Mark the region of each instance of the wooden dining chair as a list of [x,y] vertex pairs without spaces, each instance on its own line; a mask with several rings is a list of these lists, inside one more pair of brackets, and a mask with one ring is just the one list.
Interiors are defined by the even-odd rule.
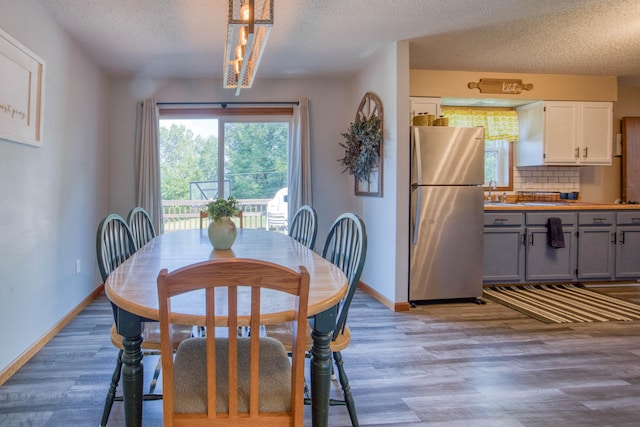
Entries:
[[143,246],[156,236],[156,231],[148,214],[142,207],[134,207],[129,213],[127,217],[127,222],[131,231],[134,241],[136,244],[137,250]]
[[[210,220],[206,211],[201,211],[200,214],[200,228],[203,228],[206,223],[208,225]],[[236,214],[235,218],[238,218],[238,225],[241,230],[243,227],[243,211],[239,210],[237,216]]]
[[308,205],[304,205],[298,209],[294,216],[289,228],[288,233],[290,237],[299,242],[308,248],[313,250],[314,248],[317,234],[317,222],[318,224],[317,214],[314,208]]
[[[330,406],[346,405],[353,427],[359,426],[355,404],[344,367],[342,351],[349,346],[351,334],[347,324],[347,318],[350,305],[361,277],[365,262],[367,250],[367,237],[365,224],[359,216],[351,213],[344,213],[337,218],[332,225],[327,235],[322,252],[323,257],[341,269],[348,279],[348,292],[339,304],[338,316],[330,345],[331,350],[338,373],[338,379],[342,389],[344,400],[330,399]],[[288,337],[292,326],[289,322],[280,324],[266,326],[266,335],[278,339],[289,350],[292,344]],[[306,341],[307,351],[311,349],[312,342],[311,335],[311,326],[308,324]]]
[[[135,252],[137,247],[127,223],[122,217],[116,214],[110,214],[99,223],[96,238],[96,244],[97,260],[103,283],[112,271],[129,258]],[[122,396],[116,396],[117,387],[121,377],[123,349],[122,338],[117,331],[117,307],[112,303],[114,322],[110,332],[112,344],[119,349],[115,368],[111,379],[111,383],[106,398],[100,426],[106,426],[114,401],[122,401]],[[159,332],[158,322],[144,322],[143,327],[143,339],[142,348],[145,354],[156,354],[160,351]],[[160,364],[158,364],[149,388],[149,392],[143,396],[144,400],[157,400],[162,398],[161,394],[154,393],[156,383],[160,373]],[[176,349],[180,341],[191,336],[191,327],[176,327],[174,336]]]
[[[209,425],[224,426],[249,425],[272,426],[303,426],[304,366],[305,351],[304,340],[298,340],[305,334],[309,288],[309,273],[301,265],[299,273],[279,265],[257,260],[236,258],[210,260],[185,267],[169,273],[165,268],[158,276],[158,295],[161,331],[164,401],[164,426],[194,426]],[[260,306],[269,303],[269,295],[274,292],[284,292],[291,295],[294,326],[291,339],[294,344],[291,362],[282,342],[256,334],[238,338],[238,327],[248,327],[252,330],[260,330]],[[182,321],[179,314],[173,312],[171,307],[172,297],[202,289],[201,297],[206,308],[206,322],[198,326],[205,326],[205,338],[191,338],[181,343],[173,358],[170,349],[172,323]]]

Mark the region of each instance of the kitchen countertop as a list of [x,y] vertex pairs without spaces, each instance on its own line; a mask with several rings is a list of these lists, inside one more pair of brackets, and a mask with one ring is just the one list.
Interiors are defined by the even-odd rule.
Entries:
[[485,211],[533,211],[556,210],[567,210],[571,211],[592,210],[640,210],[640,204],[599,204],[576,201],[558,202],[532,202],[499,203],[495,202],[489,203],[485,201],[484,208]]

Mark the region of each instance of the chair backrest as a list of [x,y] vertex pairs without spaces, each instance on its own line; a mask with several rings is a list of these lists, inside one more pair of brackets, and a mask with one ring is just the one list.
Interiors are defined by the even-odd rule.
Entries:
[[310,249],[314,249],[317,233],[317,213],[310,205],[304,205],[298,209],[291,222],[288,233],[290,237],[294,239]]
[[334,341],[343,331],[346,323],[349,308],[361,276],[365,263],[367,248],[367,237],[365,224],[359,216],[351,213],[344,213],[337,218],[332,225],[327,235],[322,253],[323,257],[341,269],[348,278],[348,292],[340,303],[339,312],[333,336]]
[[127,259],[135,252],[137,248],[128,225],[122,217],[116,214],[110,214],[101,221],[98,226],[96,240],[96,246],[97,260],[102,279],[104,282],[110,273]]
[[[171,352],[170,323],[181,321],[171,311],[171,297],[196,290],[204,289],[201,295],[206,308],[205,338],[206,342],[206,414],[197,419],[204,425],[204,420],[216,425],[237,425],[240,418],[247,426],[251,420],[264,425],[302,425],[304,414],[304,376],[305,342],[309,288],[309,273],[301,265],[299,273],[279,265],[257,260],[236,258],[210,260],[182,268],[170,273],[165,269],[158,275],[158,295],[160,319],[163,386],[164,424],[169,426],[182,417],[192,421],[195,414],[183,414],[175,413],[176,396],[174,379],[180,374]],[[283,345],[272,338],[260,337],[260,333],[250,334],[249,338],[238,338],[238,327],[248,326],[253,331],[260,331],[260,297],[264,287],[273,292],[283,292],[295,296],[294,318],[292,359],[290,363]],[[259,373],[266,367],[261,361],[260,350],[265,342],[275,343],[281,347],[284,369],[292,380],[283,382],[286,387],[285,404],[292,410],[278,413],[259,412],[260,403],[267,394],[278,394],[273,385],[266,387]],[[248,394],[248,414],[241,412],[246,399],[238,396],[239,389]],[[192,391],[186,398],[190,406],[194,400]],[[228,343],[227,351],[223,351],[219,346],[221,342]],[[228,393],[221,384],[226,385],[223,378],[228,379]],[[216,310],[222,311],[226,303],[227,313],[218,314]],[[203,339],[199,338],[190,341],[201,344]],[[267,418],[273,423],[264,423]]]
[[134,207],[129,213],[127,217],[127,221],[135,243],[138,250],[156,236],[155,229],[147,212],[142,207]]

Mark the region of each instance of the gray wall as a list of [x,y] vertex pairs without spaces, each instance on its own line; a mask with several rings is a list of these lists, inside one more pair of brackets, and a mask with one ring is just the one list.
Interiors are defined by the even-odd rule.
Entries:
[[[95,258],[95,231],[98,220],[108,211],[108,127],[109,102],[108,81],[102,73],[67,37],[34,0],[0,0],[0,28],[44,60],[46,64],[43,146],[39,148],[0,139],[0,343],[0,372],[44,335],[98,286],[99,282]],[[75,261],[80,259],[81,269],[79,275],[75,273]]]
[[137,101],[153,96],[159,102],[205,102],[209,101],[224,102],[252,102],[296,101],[301,97],[309,98],[313,190],[313,201],[319,217],[318,246],[323,244],[325,235],[334,219],[349,207],[348,196],[353,193],[353,184],[348,175],[344,174],[337,160],[344,155],[339,143],[352,115],[346,108],[347,100],[347,81],[339,79],[258,79],[250,90],[244,90],[237,98],[230,89],[223,89],[221,79],[178,79],[158,81],[140,81],[129,79],[121,79],[112,82],[110,169],[109,174],[112,180],[110,206],[116,213],[126,213],[134,205],[136,198],[135,187],[130,183],[135,182],[135,114]]

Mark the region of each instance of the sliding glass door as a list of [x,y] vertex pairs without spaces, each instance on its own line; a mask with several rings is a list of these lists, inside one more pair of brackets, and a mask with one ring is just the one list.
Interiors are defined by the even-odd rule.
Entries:
[[[164,212],[165,232],[180,229],[200,227],[200,213],[207,201],[220,197],[234,196],[242,206],[245,227],[268,228],[267,212],[270,201],[272,206],[279,190],[281,198],[287,187],[288,150],[291,116],[283,115],[217,115],[196,114],[192,117],[165,115],[161,111],[160,128],[160,153],[161,187]],[[278,208],[286,212],[286,197]]]

